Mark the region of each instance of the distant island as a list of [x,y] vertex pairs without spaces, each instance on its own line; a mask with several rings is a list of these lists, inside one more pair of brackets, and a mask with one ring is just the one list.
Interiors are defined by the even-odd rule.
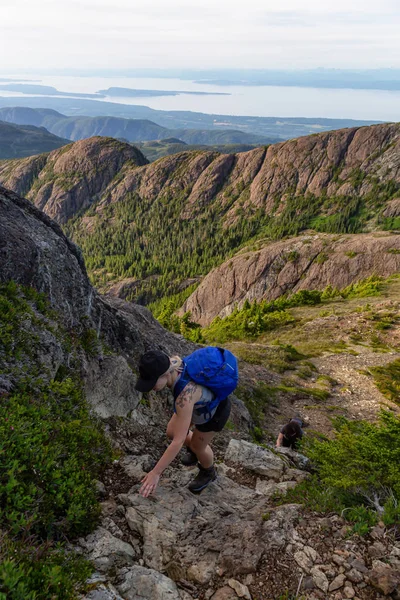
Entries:
[[287,79],[272,77],[266,77],[258,80],[228,79],[194,80],[193,83],[198,84],[221,86],[258,86],[296,87],[329,89],[361,89],[395,91],[400,91],[400,80],[396,81],[337,81],[328,79],[324,80],[315,78],[303,79],[292,77]]
[[10,83],[6,85],[0,85],[0,91],[6,91],[17,92],[25,94],[49,96],[59,96],[79,98],[104,98],[100,94],[80,93],[65,92],[57,90],[57,89],[51,86],[38,85],[15,83]]
[[7,82],[11,83],[16,82],[22,83],[20,82],[31,82],[29,83],[40,81],[40,80],[21,79],[0,78],[0,82]]
[[175,96],[183,94],[188,95],[194,95],[198,96],[213,95],[223,96],[232,95],[228,93],[214,92],[188,91],[164,90],[156,90],[136,89],[117,87],[111,87],[105,90],[99,90],[98,94],[115,97],[148,97],[171,96]]
[[159,69],[155,68],[117,69],[109,69],[72,69],[54,70],[54,74],[105,77],[133,77],[148,78],[179,79],[183,81],[190,81],[201,84],[210,84],[224,86],[271,86],[346,89],[362,89],[396,91],[400,91],[400,69],[392,68],[362,69],[336,69],[326,68],[304,69],[248,69],[244,68],[188,69]]

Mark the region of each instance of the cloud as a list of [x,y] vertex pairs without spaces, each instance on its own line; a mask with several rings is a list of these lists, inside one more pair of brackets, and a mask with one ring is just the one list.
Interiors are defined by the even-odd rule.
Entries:
[[119,68],[129,67],[212,68],[222,67],[263,68],[270,66],[271,60],[276,68],[325,66],[368,68],[378,66],[400,66],[400,14],[394,0],[382,0],[379,4],[371,0],[287,0],[251,0],[245,2],[236,0],[148,0],[144,2],[135,0],[38,0],[2,0],[0,7],[0,21],[2,25],[0,40],[0,55],[8,57],[8,65],[3,64],[4,69],[24,69],[105,66]]

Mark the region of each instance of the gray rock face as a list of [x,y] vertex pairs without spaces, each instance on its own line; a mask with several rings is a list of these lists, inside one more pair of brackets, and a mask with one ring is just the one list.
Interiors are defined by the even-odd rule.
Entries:
[[264,544],[262,540],[262,522],[258,516],[266,503],[262,496],[247,487],[241,486],[222,476],[196,497],[185,487],[194,474],[182,469],[162,478],[154,500],[145,499],[133,491],[119,496],[119,501],[126,505],[126,520],[133,533],[140,536],[143,541],[143,560],[146,567],[165,572],[175,571],[181,578],[199,583],[206,583],[218,572],[231,576],[248,573],[255,571],[263,552]]
[[125,600],[181,600],[182,597],[175,583],[169,578],[154,570],[135,565],[120,576],[121,582],[116,584],[119,592]]
[[295,504],[287,504],[270,511],[270,517],[268,521],[264,522],[263,527],[263,534],[264,548],[266,551],[273,550],[273,551],[284,548],[288,542],[296,538],[296,533],[295,524],[297,523],[301,509],[301,505]]
[[33,287],[48,296],[52,305],[58,310],[67,326],[77,325],[82,317],[90,317],[93,294],[80,251],[63,233],[60,227],[31,203],[0,187],[0,282],[12,280],[24,285]]
[[115,593],[102,584],[94,590],[93,590],[86,595],[82,600],[124,600],[120,595]]
[[131,545],[115,537],[107,530],[102,527],[100,527],[91,534],[85,538],[79,540],[80,545],[85,549],[90,560],[92,560],[96,568],[102,572],[106,572],[115,567],[120,567],[133,564],[135,556],[135,552]]
[[[399,248],[398,235],[381,233],[379,237],[375,234],[343,235],[339,237],[325,234],[308,235],[270,243],[260,250],[239,253],[208,273],[199,286],[185,302],[177,314],[182,315],[189,310],[194,321],[206,327],[217,316],[222,318],[232,313],[236,306],[241,307],[245,301],[273,300],[284,294],[290,294],[305,289],[324,289],[328,284],[341,289],[374,273],[387,277],[400,270],[400,257],[390,252]],[[326,254],[327,260],[321,265],[316,259],[322,253]],[[288,259],[289,254],[294,252],[298,258],[294,261]],[[349,259],[349,253],[354,253],[354,259]]]
[[85,391],[86,397],[92,406],[96,406],[96,411],[98,415],[104,418],[114,415],[119,416],[126,416],[130,411],[136,407],[139,401],[140,397],[139,393],[135,390],[135,378],[126,360],[121,356],[106,356],[102,361],[91,361],[89,367],[86,372],[85,383]]
[[[84,327],[94,329],[100,340],[86,363],[82,374],[85,381],[86,394],[93,407],[103,417],[113,415],[125,416],[136,407],[141,397],[134,389],[136,375],[131,367],[136,369],[139,356],[149,348],[159,348],[171,354],[186,354],[195,349],[194,345],[163,329],[146,308],[115,299],[104,299],[91,287],[80,251],[64,234],[60,227],[31,203],[0,187],[0,282],[14,281],[25,286],[31,286],[48,297],[52,308],[56,311],[63,325],[68,329],[73,328],[79,337]],[[55,337],[38,329],[41,340],[41,363],[53,376],[61,364],[68,365],[69,358]],[[102,340],[118,355],[103,357]]]
[[231,439],[225,455],[225,461],[237,464],[253,472],[264,476],[274,480],[279,481],[285,469],[285,464],[282,459],[271,452],[253,444],[242,440],[235,440]]

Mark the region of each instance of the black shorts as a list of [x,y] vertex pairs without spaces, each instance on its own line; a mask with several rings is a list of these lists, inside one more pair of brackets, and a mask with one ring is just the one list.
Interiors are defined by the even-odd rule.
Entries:
[[194,425],[196,429],[202,432],[218,432],[222,431],[228,420],[230,415],[231,409],[231,401],[229,397],[228,397],[219,404],[215,413],[213,417],[207,422],[203,424],[199,425]]

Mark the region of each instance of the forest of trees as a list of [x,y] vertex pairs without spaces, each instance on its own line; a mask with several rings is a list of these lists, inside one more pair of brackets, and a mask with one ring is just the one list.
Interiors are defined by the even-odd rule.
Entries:
[[[83,250],[89,273],[94,284],[101,288],[112,282],[127,278],[139,280],[134,289],[126,298],[145,305],[180,293],[187,285],[187,280],[204,276],[213,268],[234,254],[242,247],[260,238],[274,240],[297,235],[307,229],[330,233],[360,233],[373,219],[376,226],[385,229],[395,229],[399,224],[399,218],[383,218],[380,214],[387,201],[398,193],[399,185],[391,181],[382,184],[373,177],[371,192],[365,196],[340,196],[332,198],[322,195],[318,197],[308,194],[303,196],[288,192],[283,210],[275,215],[280,203],[280,197],[275,199],[275,205],[269,215],[262,208],[250,207],[244,208],[234,195],[221,209],[216,202],[208,205],[193,218],[184,219],[180,217],[188,196],[188,189],[174,194],[169,187],[150,204],[135,193],[127,194],[124,200],[107,205],[97,212],[95,204],[84,215],[92,218],[92,226],[89,231],[82,224],[80,215],[66,225],[67,232]],[[229,226],[224,226],[224,214],[233,204],[237,205],[235,222]],[[360,186],[365,179],[363,173],[354,172],[353,185]],[[244,185],[239,195],[242,200],[249,191]]]

